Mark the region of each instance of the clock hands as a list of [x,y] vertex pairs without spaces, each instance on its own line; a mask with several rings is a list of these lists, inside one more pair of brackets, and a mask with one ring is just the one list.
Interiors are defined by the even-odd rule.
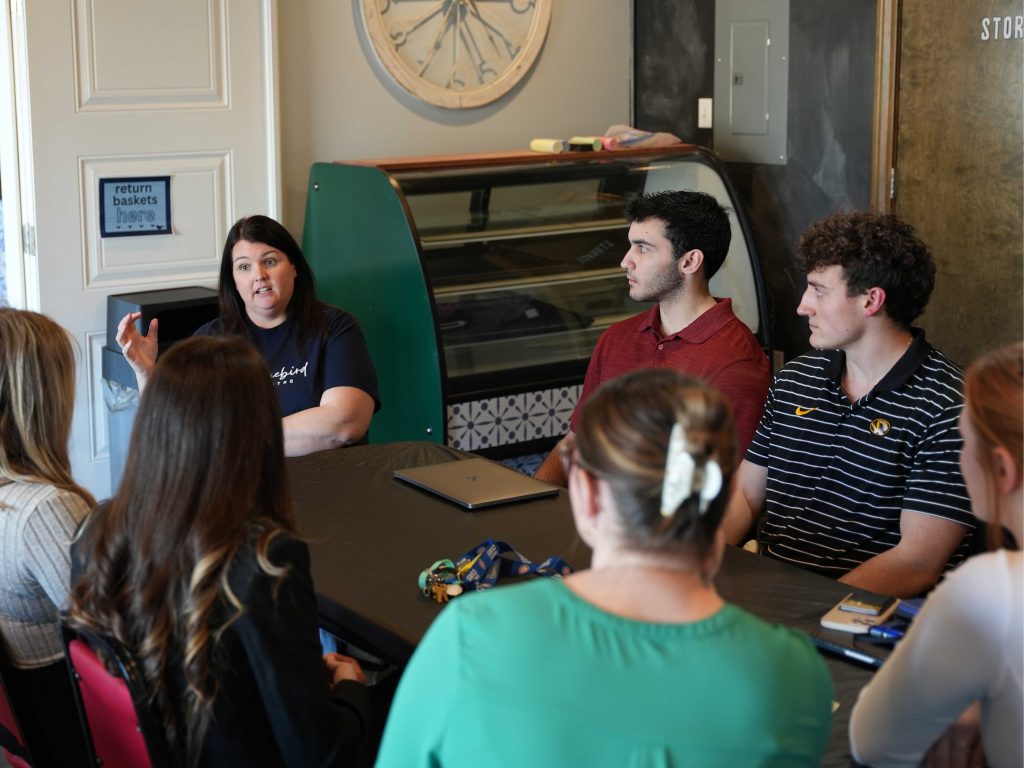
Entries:
[[461,34],[463,41],[466,45],[477,71],[478,79],[480,83],[485,83],[492,77],[497,75],[497,71],[494,67],[490,65],[480,49],[471,29],[467,23],[461,30]]
[[452,49],[452,65],[447,84],[448,89],[454,87],[460,89],[465,88],[467,83],[463,70],[459,61],[459,38],[464,36],[461,34],[462,16],[456,18],[456,25],[458,26],[460,34],[453,34]]
[[[389,25],[388,30],[389,37],[394,43],[396,48],[401,47],[406,41],[409,35],[417,30],[441,11],[448,0],[440,0],[435,7],[429,8],[418,17],[411,19],[396,20]],[[387,5],[381,10],[386,13]]]
[[[446,90],[473,93],[504,78],[498,77],[527,52],[527,43],[539,13],[546,21],[550,13],[549,0],[362,0],[364,10],[374,8],[388,42],[388,47],[406,67],[410,77],[433,83]],[[536,55],[535,51],[529,53],[530,62]]]
[[[497,53],[501,52],[493,35],[500,37],[505,46],[507,55],[510,60],[515,58],[521,49],[521,45],[511,42],[504,32],[484,17],[475,0],[463,0],[470,13],[475,16],[487,33],[488,38]],[[530,2],[522,11],[516,11],[520,13],[524,12],[534,3]],[[511,6],[516,10],[514,1]]]
[[497,69],[491,65],[481,49],[467,17],[470,13],[482,26],[496,52],[501,52],[493,35],[498,35],[505,44],[510,60],[518,51],[518,47],[512,45],[502,31],[484,19],[472,0],[442,0],[439,4],[404,25],[395,24],[396,32],[388,31],[398,48],[407,41],[408,35],[439,13],[443,14],[439,27],[432,41],[425,49],[424,55],[418,60],[419,68],[417,74],[422,77],[441,48],[443,39],[451,32],[452,42],[452,65],[448,80],[449,86],[466,87],[465,79],[459,65],[459,41],[461,41],[468,57],[472,62],[480,83],[485,83],[497,75]]
[[426,50],[424,57],[419,61],[421,68],[417,74],[421,77],[429,66],[434,56],[441,47],[441,42],[449,27],[453,25],[452,16],[458,12],[458,3],[454,0],[442,0],[442,4],[444,15],[440,25],[432,43]]

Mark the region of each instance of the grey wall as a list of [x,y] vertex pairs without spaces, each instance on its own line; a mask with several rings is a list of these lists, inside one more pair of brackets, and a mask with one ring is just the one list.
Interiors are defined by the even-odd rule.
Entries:
[[[869,207],[875,34],[875,0],[790,0],[790,48],[787,164],[783,166],[729,163],[727,169],[749,214],[772,306],[774,343],[789,358],[808,349],[806,324],[795,312],[805,282],[794,261],[795,239],[809,223],[833,211]],[[697,98],[713,96],[714,38],[714,0],[634,0],[635,26],[635,123],[642,129],[671,131],[684,140],[713,148],[711,131],[696,129]]]
[[515,88],[492,104],[473,109],[448,110],[421,102],[394,82],[378,62],[361,28],[360,0],[288,0],[279,4],[279,76],[284,222],[297,237],[301,237],[310,164],[314,162],[434,154],[527,150],[531,138],[542,136],[558,138],[602,133],[612,124],[630,121],[630,4],[624,0],[558,0],[554,2],[547,38],[535,65]]
[[637,0],[635,4],[634,65],[634,113],[637,126],[646,130],[671,132],[690,142],[710,147],[712,140],[712,129],[697,129],[697,97],[713,97],[715,5],[713,0]]

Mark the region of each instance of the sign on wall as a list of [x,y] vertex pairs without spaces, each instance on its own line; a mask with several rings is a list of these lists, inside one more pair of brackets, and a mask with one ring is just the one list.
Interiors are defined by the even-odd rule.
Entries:
[[99,179],[100,220],[101,238],[110,237],[171,234],[170,191],[170,176],[144,177]]

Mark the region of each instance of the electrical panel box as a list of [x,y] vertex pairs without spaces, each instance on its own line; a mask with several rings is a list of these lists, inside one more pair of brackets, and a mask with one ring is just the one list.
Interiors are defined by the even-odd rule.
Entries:
[[714,150],[725,161],[781,165],[786,163],[788,89],[789,0],[716,0],[716,13],[714,92]]

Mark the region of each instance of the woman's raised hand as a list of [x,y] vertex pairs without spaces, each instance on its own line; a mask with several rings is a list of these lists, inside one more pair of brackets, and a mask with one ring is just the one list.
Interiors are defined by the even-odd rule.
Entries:
[[147,335],[143,336],[139,331],[135,323],[141,316],[141,312],[133,312],[124,316],[119,323],[117,333],[115,337],[124,357],[129,363],[135,372],[141,390],[156,361],[158,350],[158,320],[154,318],[150,322]]

